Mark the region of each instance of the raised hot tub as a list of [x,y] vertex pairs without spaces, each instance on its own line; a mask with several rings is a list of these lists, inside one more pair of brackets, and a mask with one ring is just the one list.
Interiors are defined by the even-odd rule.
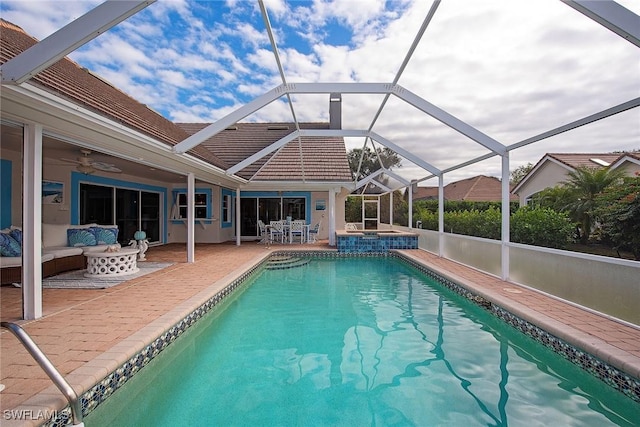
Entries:
[[418,249],[418,235],[415,233],[392,230],[359,230],[355,231],[347,230],[336,231],[337,248],[338,252],[349,253],[382,253],[387,252],[392,249]]

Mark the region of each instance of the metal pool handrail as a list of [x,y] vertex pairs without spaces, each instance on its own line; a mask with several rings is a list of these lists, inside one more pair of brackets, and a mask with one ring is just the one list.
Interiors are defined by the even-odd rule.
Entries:
[[75,391],[58,371],[51,362],[23,328],[18,325],[10,322],[0,322],[0,326],[7,329],[13,333],[28,351],[53,382],[64,395],[69,403],[72,412],[73,424],[84,426],[82,410],[78,397]]

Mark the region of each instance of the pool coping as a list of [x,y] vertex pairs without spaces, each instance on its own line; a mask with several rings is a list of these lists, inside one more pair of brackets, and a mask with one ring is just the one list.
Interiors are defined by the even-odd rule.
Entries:
[[[68,375],[67,379],[81,397],[83,404],[83,412],[89,413],[116,390],[196,321],[240,286],[251,276],[265,266],[268,259],[274,256],[287,255],[335,258],[340,257],[367,257],[374,256],[397,257],[440,281],[442,285],[468,298],[526,334],[546,345],[567,358],[635,401],[640,402],[640,359],[631,360],[618,354],[617,349],[598,338],[546,316],[514,301],[509,300],[493,292],[481,288],[470,281],[449,272],[444,272],[436,266],[412,255],[410,251],[392,251],[388,253],[339,253],[334,250],[321,251],[277,250],[262,255],[251,260],[190,298],[177,305],[173,309]],[[51,386],[15,408],[56,414],[54,418],[43,422],[47,426],[57,426],[68,425],[71,420],[71,413],[66,401],[55,386]]]

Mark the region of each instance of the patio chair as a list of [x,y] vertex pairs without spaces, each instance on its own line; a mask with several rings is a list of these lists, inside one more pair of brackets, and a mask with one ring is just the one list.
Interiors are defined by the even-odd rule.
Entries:
[[320,223],[316,223],[315,225],[308,230],[308,234],[307,241],[311,243],[316,243],[317,241],[317,237],[320,230]]
[[350,231],[358,231],[358,228],[356,224],[354,223],[346,223],[345,226],[345,230]]
[[306,222],[303,220],[293,220],[290,225],[290,242],[293,242],[294,238],[299,237],[301,244],[305,242],[306,236]]
[[270,238],[270,234],[265,223],[261,220],[258,220],[259,237],[260,237],[258,244],[268,244],[271,242]]
[[271,221],[269,225],[269,229],[270,241],[273,242],[277,239],[280,243],[284,243],[285,234],[284,229],[284,221]]

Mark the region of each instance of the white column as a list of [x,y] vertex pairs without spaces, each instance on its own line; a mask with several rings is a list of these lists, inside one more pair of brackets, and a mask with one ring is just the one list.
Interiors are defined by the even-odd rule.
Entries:
[[439,238],[438,245],[438,254],[441,258],[444,253],[444,177],[441,173],[438,178],[438,234]]
[[502,280],[508,280],[510,275],[510,255],[509,251],[510,233],[510,192],[509,179],[510,175],[509,166],[509,152],[507,151],[502,157],[502,228],[501,235],[502,239],[501,246],[501,276]]
[[187,262],[191,263],[195,262],[195,176],[193,173],[189,173],[187,177],[187,249]]
[[408,196],[409,200],[408,207],[408,225],[409,229],[413,229],[413,219],[412,215],[413,205],[413,189],[414,181],[411,181],[411,185],[409,187]]
[[42,317],[42,260],[41,255],[42,191],[42,126],[38,124],[30,124],[24,126],[23,153],[23,204],[22,208],[23,216],[22,280],[23,317],[26,321]]
[[336,189],[330,189],[329,192],[328,208],[329,208],[329,222],[328,226],[329,230],[329,246],[336,246],[335,238],[335,234],[336,226],[335,222],[336,196]]
[[240,209],[241,205],[241,189],[238,187],[236,190],[236,245],[240,247],[241,241],[241,213]]
[[390,205],[389,207],[390,211],[390,226],[393,227],[393,205],[394,191],[390,192]]

